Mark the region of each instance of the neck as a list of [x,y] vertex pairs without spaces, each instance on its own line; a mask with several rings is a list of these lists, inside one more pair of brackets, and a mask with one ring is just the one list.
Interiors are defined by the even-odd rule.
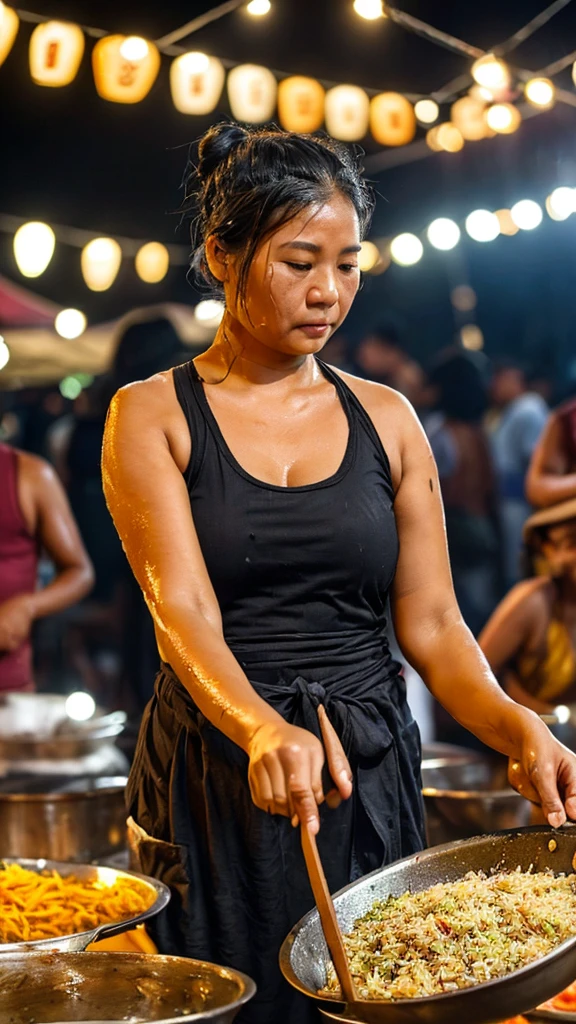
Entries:
[[209,349],[193,361],[203,380],[210,385],[228,380],[240,383],[263,384],[272,384],[283,381],[294,383],[297,378],[299,384],[305,383],[308,379],[312,380],[319,372],[312,354],[302,354],[286,353],[267,347],[260,342],[236,320],[226,313],[213,342]]

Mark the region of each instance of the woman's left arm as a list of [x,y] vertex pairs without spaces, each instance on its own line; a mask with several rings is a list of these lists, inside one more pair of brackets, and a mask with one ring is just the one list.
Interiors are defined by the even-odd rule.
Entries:
[[398,433],[402,470],[395,500],[395,512],[400,544],[399,560],[392,595],[392,608],[396,637],[405,656],[422,677],[432,693],[457,721],[485,743],[510,758],[509,781],[527,798],[541,804],[550,824],[556,827],[564,823],[566,816],[576,819],[576,757],[555,739],[537,715],[515,703],[500,688],[475,640],[463,620],[455,598],[449,565],[443,512],[435,463],[424,433],[412,411],[405,405],[402,411],[402,425]]

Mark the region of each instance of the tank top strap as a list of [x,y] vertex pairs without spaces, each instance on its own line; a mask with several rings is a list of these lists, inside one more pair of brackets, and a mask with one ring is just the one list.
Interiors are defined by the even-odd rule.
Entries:
[[392,482],[390,462],[386,450],[370,416],[357,396],[340,375],[326,363],[316,357],[321,370],[326,378],[334,385],[342,403],[347,411],[349,417],[357,422],[362,429],[365,438],[375,451],[378,457],[382,461],[391,486]]
[[197,481],[205,456],[210,434],[207,425],[199,390],[203,387],[193,361],[189,361],[173,368],[173,378],[177,398],[187,421],[191,437],[191,454],[189,463],[183,475],[189,492]]

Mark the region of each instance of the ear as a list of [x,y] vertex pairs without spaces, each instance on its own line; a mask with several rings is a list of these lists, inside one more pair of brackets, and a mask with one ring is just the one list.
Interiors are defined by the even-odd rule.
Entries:
[[205,245],[205,256],[208,267],[213,277],[222,283],[228,279],[228,253],[214,235],[210,235],[207,239]]

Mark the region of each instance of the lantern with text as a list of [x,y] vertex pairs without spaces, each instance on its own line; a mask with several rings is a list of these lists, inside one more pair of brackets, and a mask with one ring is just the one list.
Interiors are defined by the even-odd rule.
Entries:
[[15,10],[0,3],[0,65],[4,62],[12,47],[18,31],[19,25],[19,19]]
[[277,82],[271,71],[264,67],[250,64],[234,67],[228,75],[227,88],[230,105],[235,120],[251,123],[262,123],[271,119],[275,107],[277,91]]
[[324,102],[325,92],[322,86],[314,79],[302,76],[292,76],[281,81],[278,87],[278,114],[281,125],[288,131],[299,133],[308,133],[316,131],[322,124],[324,117]]
[[151,284],[157,283],[163,280],[167,273],[169,268],[169,254],[167,249],[163,244],[156,242],[150,242],[143,245],[138,251],[135,258],[135,267],[138,275],[142,281]]
[[35,27],[30,40],[29,59],[31,77],[36,84],[51,87],[67,86],[76,76],[84,51],[84,36],[82,30],[75,24],[57,21],[50,21]]
[[225,75],[224,67],[218,59],[199,52],[188,52],[176,58],[172,63],[170,70],[170,86],[174,105],[181,113],[193,115],[205,115],[212,112],[217,106],[224,85]]
[[402,94],[387,92],[376,96],[371,100],[370,115],[370,127],[372,134],[378,143],[389,146],[402,146],[412,141],[416,131],[416,119],[412,105]]
[[93,291],[105,291],[112,285],[116,277],[121,263],[122,253],[119,245],[114,239],[105,237],[91,240],[83,249],[81,255],[81,269],[86,285]]
[[486,104],[479,99],[469,96],[464,96],[453,104],[451,108],[451,121],[456,127],[464,139],[470,141],[477,141],[485,138],[487,134],[487,125],[485,117]]
[[331,136],[342,141],[356,141],[364,138],[368,130],[370,113],[370,101],[364,90],[359,87],[351,85],[339,85],[329,90],[326,95],[325,109],[326,129]]
[[139,37],[126,37],[119,34],[101,38],[95,45],[92,55],[93,73],[97,91],[103,99],[113,102],[132,104],[142,101],[150,90],[157,76],[160,66],[160,55],[155,45],[143,39],[138,41],[143,44],[139,49],[135,46],[127,48],[127,44]]

